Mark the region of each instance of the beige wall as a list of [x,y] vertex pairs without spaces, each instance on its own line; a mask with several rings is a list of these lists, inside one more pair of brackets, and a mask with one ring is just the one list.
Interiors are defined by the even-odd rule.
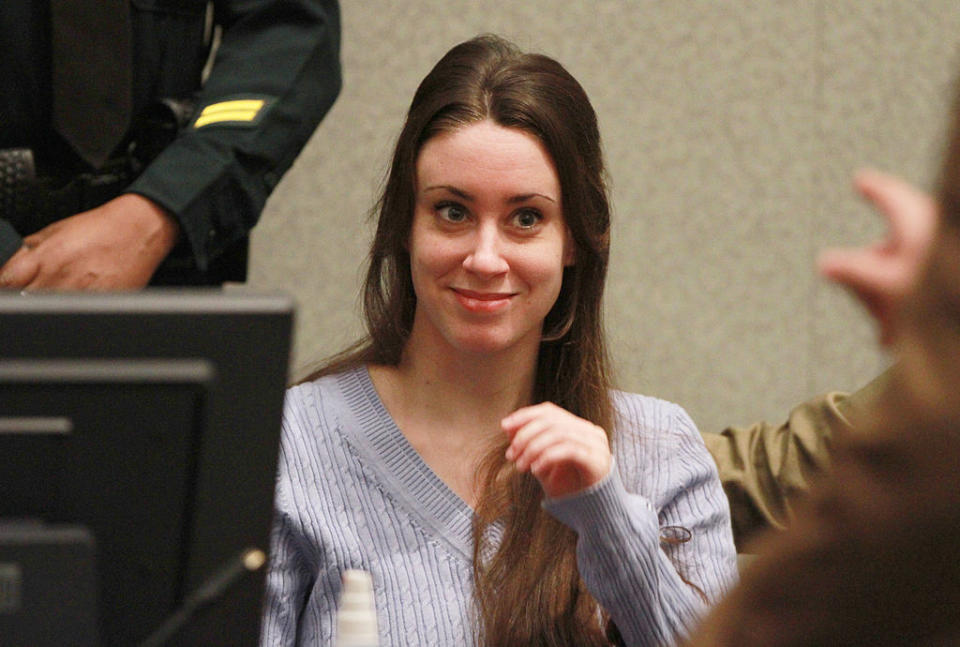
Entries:
[[300,302],[294,360],[296,376],[308,362],[340,348],[359,334],[356,296],[370,229],[367,217],[412,92],[435,61],[452,45],[480,32],[495,32],[559,59],[582,82],[598,111],[612,180],[615,218],[607,319],[620,387],[675,400],[685,406],[703,430],[785,415],[792,404],[823,390],[856,388],[883,367],[868,320],[841,292],[820,282],[812,268],[817,251],[828,245],[859,243],[880,233],[879,221],[848,189],[851,172],[864,163],[895,171],[924,186],[934,180],[960,41],[960,4],[952,0],[588,0],[502,2],[342,0],[344,89],[337,104],[272,197],[254,236],[251,287],[288,291]]

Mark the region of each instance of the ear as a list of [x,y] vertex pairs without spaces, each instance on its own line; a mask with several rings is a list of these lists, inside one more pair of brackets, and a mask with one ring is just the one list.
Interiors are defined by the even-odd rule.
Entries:
[[914,286],[929,253],[935,231],[938,208],[931,197],[899,178],[872,170],[865,170],[857,174],[854,181],[856,190],[887,220],[887,234],[884,239],[862,247],[826,250],[820,257],[818,264],[821,273],[829,279],[851,290],[876,319],[880,329],[881,343],[891,343],[895,337],[894,322],[905,297]]

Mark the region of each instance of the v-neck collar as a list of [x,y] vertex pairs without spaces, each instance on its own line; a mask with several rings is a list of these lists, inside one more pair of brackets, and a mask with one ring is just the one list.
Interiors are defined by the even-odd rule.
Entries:
[[445,539],[453,549],[467,560],[471,560],[473,543],[472,535],[473,509],[443,482],[408,441],[394,421],[380,398],[365,365],[337,374],[337,384],[348,406],[343,428],[344,434],[378,474],[390,495],[395,496],[409,513],[438,537]]

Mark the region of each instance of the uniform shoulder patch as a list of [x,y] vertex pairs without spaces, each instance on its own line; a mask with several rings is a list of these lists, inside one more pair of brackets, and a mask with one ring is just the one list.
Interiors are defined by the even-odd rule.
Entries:
[[257,124],[269,110],[275,101],[274,97],[258,95],[238,95],[222,98],[216,102],[205,105],[191,125],[194,130],[213,125],[237,127],[251,127]]

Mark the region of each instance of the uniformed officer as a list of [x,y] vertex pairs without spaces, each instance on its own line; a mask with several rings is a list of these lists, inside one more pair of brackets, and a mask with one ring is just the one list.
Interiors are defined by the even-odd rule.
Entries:
[[[246,279],[248,232],[254,226],[269,195],[336,98],[341,85],[339,8],[336,0],[47,0],[0,3],[0,164],[0,286],[19,289],[50,288],[124,289],[153,284],[203,285]],[[201,83],[217,31],[221,41]]]

